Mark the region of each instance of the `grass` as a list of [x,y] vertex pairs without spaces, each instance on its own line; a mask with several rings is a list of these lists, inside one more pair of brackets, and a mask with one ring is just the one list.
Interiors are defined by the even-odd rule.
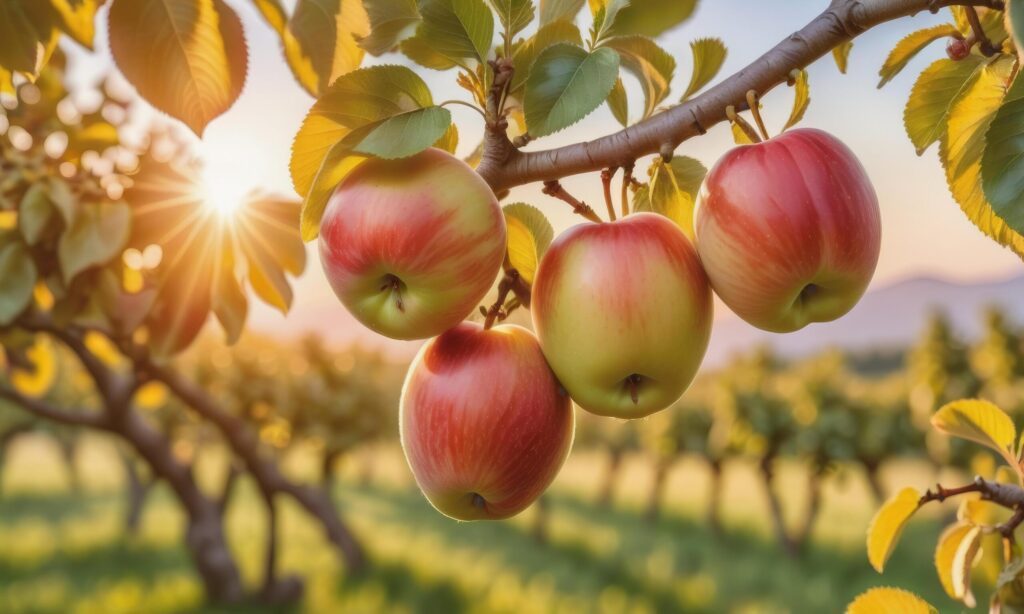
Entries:
[[[715,537],[698,521],[708,477],[698,461],[686,460],[672,474],[662,520],[651,523],[641,517],[650,468],[640,459],[630,459],[619,479],[618,497],[610,510],[592,506],[604,459],[595,454],[575,454],[551,492],[547,540],[541,543],[533,537],[533,510],[501,523],[458,523],[437,514],[413,488],[400,456],[388,448],[373,453],[373,484],[360,486],[361,461],[346,464],[337,494],[339,505],[368,549],[373,566],[361,575],[347,575],[314,526],[294,505],[283,505],[282,570],[306,578],[306,598],[289,611],[304,612],[774,612],[839,612],[860,591],[883,583],[914,590],[946,612],[964,611],[943,595],[930,560],[946,507],[911,523],[883,578],[869,568],[863,549],[863,534],[874,507],[856,474],[833,478],[826,489],[826,503],[812,543],[800,559],[787,559],[769,538],[763,498],[751,468],[739,464],[729,467],[724,497],[726,533]],[[214,612],[204,607],[200,586],[181,543],[183,519],[170,494],[158,487],[148,503],[139,535],[126,539],[120,526],[124,503],[115,459],[107,443],[91,439],[78,458],[85,494],[72,495],[56,455],[43,440],[27,440],[17,448],[4,476],[5,491],[0,499],[0,612]],[[265,520],[254,489],[244,482],[228,518],[229,538],[248,582],[258,582]],[[890,468],[889,482],[922,486],[934,480],[925,467],[907,464]],[[791,509],[797,510],[802,496],[800,467],[785,466],[779,487]],[[313,460],[297,455],[288,468],[298,476],[312,470]],[[211,484],[217,481],[212,461],[200,476]],[[234,611],[279,611],[241,607]]]

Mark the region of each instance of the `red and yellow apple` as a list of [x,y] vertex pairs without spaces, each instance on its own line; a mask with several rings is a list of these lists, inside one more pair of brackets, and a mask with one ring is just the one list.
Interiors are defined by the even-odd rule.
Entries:
[[464,162],[439,149],[429,149],[409,158],[398,160],[368,159],[349,175],[334,192],[322,216],[319,244],[321,260],[327,279],[342,303],[359,321],[376,332],[397,339],[421,339],[437,335],[462,321],[482,300],[498,275],[505,252],[506,232],[504,219],[496,198],[486,182]]
[[795,129],[765,142],[737,147],[725,155],[708,174],[702,189],[695,222],[698,253],[715,292],[731,310],[755,327],[774,332],[791,332],[813,322],[831,321],[847,313],[863,295],[873,275],[879,255],[881,236],[880,214],[876,194],[863,167],[845,144],[827,133],[816,129]]
[[572,445],[574,422],[571,401],[548,366],[534,334],[516,325],[500,325],[488,330],[476,323],[464,322],[425,344],[411,365],[402,392],[400,408],[401,443],[409,465],[422,492],[439,512],[459,520],[500,519],[510,517],[528,507],[550,484],[561,467]]
[[638,418],[665,408],[679,398],[691,382],[703,358],[709,340],[713,306],[708,281],[694,248],[676,225],[666,217],[651,213],[637,213],[612,223],[588,223],[575,226],[560,235],[547,250],[536,273],[532,302],[533,322],[542,348],[551,368],[579,406],[595,414],[624,418]]

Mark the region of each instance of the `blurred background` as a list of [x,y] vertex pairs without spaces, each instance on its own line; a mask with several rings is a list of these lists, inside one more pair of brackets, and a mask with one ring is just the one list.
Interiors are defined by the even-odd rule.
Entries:
[[[996,472],[992,456],[932,434],[927,419],[945,401],[975,395],[993,400],[1016,417],[1024,410],[1024,274],[1018,258],[975,231],[948,194],[940,166],[931,153],[918,159],[902,129],[902,107],[916,72],[944,52],[935,44],[884,90],[875,90],[878,68],[892,45],[907,32],[946,19],[927,14],[874,29],[856,41],[845,76],[826,58],[809,68],[812,101],[804,124],[832,131],[857,152],[877,187],[883,211],[884,240],[879,268],[870,291],[849,316],[785,336],[756,331],[719,306],[704,371],[680,403],[648,419],[626,423],[579,414],[574,452],[549,493],[517,519],[493,523],[457,523],[435,512],[416,489],[397,443],[397,399],[406,367],[418,344],[383,340],[360,328],[331,295],[311,247],[307,270],[295,283],[295,304],[287,316],[253,302],[250,329],[230,348],[214,326],[177,361],[180,370],[251,426],[288,475],[324,490],[334,499],[370,562],[358,573],[344,568],[316,525],[290,501],[280,502],[280,570],[306,578],[305,599],[288,610],[315,612],[838,612],[863,589],[884,583],[912,590],[946,611],[964,610],[945,596],[930,562],[936,537],[955,509],[936,505],[911,524],[883,579],[869,568],[863,546],[867,524],[882,498],[904,484],[921,488]],[[182,543],[186,520],[173,494],[112,438],[33,419],[0,402],[0,612],[204,612],[202,584]],[[203,159],[206,189],[226,203],[258,188],[293,196],[288,173],[289,143],[313,100],[295,84],[274,37],[248,2],[234,1],[250,41],[249,79],[236,107],[212,123],[202,141],[170,126]],[[216,434],[158,384],[139,391],[139,407],[171,440],[175,457],[193,467],[203,490],[224,496],[229,541],[249,585],[261,578],[267,515],[256,486],[233,467]],[[723,75],[739,69],[823,10],[822,0],[701,2],[694,17],[660,40],[686,72],[691,39],[718,35],[730,48]],[[92,405],[89,379],[66,349],[40,338],[29,350],[36,369],[16,384],[61,404]],[[112,67],[101,28],[95,54],[67,45],[69,87],[84,113]],[[583,140],[616,129],[604,107],[583,123],[530,147],[544,148]],[[732,145],[727,126],[680,147],[709,166]],[[511,196],[545,209],[559,231],[576,222],[565,206],[525,186]],[[769,127],[779,128],[789,111],[789,92],[780,89],[765,100]],[[454,108],[466,155],[482,131],[477,116]],[[596,175],[565,180],[571,192],[593,203],[601,197]],[[102,336],[92,336],[89,350],[114,369],[124,359]],[[427,74],[436,99],[459,97],[450,74]],[[130,123],[143,127],[161,119],[141,101],[133,101]],[[975,581],[991,586],[998,570],[981,565]],[[237,611],[284,610],[250,604]]]

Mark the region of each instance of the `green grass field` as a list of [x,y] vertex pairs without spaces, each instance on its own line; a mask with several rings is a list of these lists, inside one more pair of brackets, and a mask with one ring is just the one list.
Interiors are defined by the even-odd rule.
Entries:
[[[851,598],[869,586],[894,585],[913,590],[947,612],[964,611],[943,595],[930,560],[941,518],[953,509],[936,508],[911,524],[884,577],[868,567],[862,539],[874,507],[859,475],[842,472],[830,481],[812,545],[799,561],[788,558],[770,540],[763,493],[750,468],[738,463],[728,467],[724,497],[726,534],[716,538],[700,523],[708,476],[697,460],[685,459],[672,472],[662,520],[650,523],[642,517],[650,470],[642,458],[631,458],[618,478],[618,496],[610,510],[593,506],[604,458],[587,452],[574,454],[550,494],[548,538],[543,544],[533,537],[533,509],[508,522],[459,524],[436,513],[413,487],[400,455],[393,449],[380,449],[343,465],[336,495],[342,510],[369,551],[373,567],[359,576],[349,576],[299,509],[284,505],[281,570],[306,577],[306,597],[296,612],[840,612]],[[79,449],[78,466],[84,493],[70,493],[66,472],[48,441],[27,438],[16,446],[5,470],[0,510],[0,612],[85,613],[215,611],[203,607],[201,590],[181,542],[183,519],[170,494],[159,487],[148,502],[140,534],[124,537],[120,468],[107,442],[91,438]],[[257,583],[262,563],[264,513],[250,484],[243,484],[231,506],[229,534],[248,581]],[[909,463],[887,468],[888,484],[926,486],[936,478],[925,466]],[[785,466],[780,490],[791,510],[798,508],[803,494],[800,467]],[[213,457],[201,465],[204,483],[216,484],[221,463]],[[297,475],[310,474],[313,460],[299,453],[287,465]],[[371,484],[362,486],[360,476],[370,461],[374,470]]]

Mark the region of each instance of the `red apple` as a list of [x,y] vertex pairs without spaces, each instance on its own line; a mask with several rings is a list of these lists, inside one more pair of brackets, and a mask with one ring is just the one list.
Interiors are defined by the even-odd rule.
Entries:
[[496,198],[486,182],[465,163],[441,150],[429,149],[409,158],[398,160],[368,159],[346,178],[332,196],[322,216],[319,245],[324,273],[340,300],[360,322],[379,333],[397,339],[420,339],[437,335],[460,322],[479,304],[496,279],[505,253],[506,231],[504,219]]
[[714,290],[730,309],[753,326],[773,332],[791,332],[813,322],[831,321],[847,313],[859,300],[871,280],[879,255],[881,235],[880,215],[876,194],[862,165],[842,142],[821,130],[797,128],[762,143],[737,147],[725,155],[710,171],[703,186],[696,218],[697,248]]
[[498,519],[511,517],[529,506],[550,485],[570,450],[574,429],[571,401],[548,366],[534,334],[516,325],[500,325],[486,331],[477,323],[464,322],[425,344],[411,365],[402,392],[400,411],[401,442],[409,465],[421,490],[439,512],[459,520]]
[[671,220],[653,213],[637,213],[612,223],[574,225],[551,244],[536,273],[531,307],[535,329],[548,362],[577,405],[595,414],[636,419],[667,407],[680,397],[695,376],[709,342],[713,306],[710,287],[693,246]]

